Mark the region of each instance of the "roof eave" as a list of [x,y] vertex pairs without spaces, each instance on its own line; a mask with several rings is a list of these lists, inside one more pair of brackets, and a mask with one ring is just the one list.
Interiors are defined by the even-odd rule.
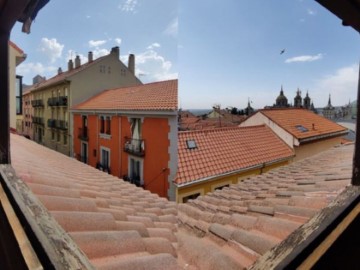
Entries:
[[179,188],[186,187],[198,184],[203,182],[215,180],[222,177],[234,175],[239,173],[244,172],[255,169],[264,168],[265,166],[274,164],[289,160],[295,156],[295,154],[292,154],[292,155],[278,159],[267,162],[262,163],[248,167],[243,168],[236,170],[220,174],[202,178],[197,180],[180,184],[177,184],[175,181],[174,184]]
[[322,139],[336,137],[344,135],[348,133],[348,130],[342,130],[344,131],[333,132],[335,133],[330,133],[319,135],[314,136],[305,138],[296,138],[299,142],[300,144],[305,143]]

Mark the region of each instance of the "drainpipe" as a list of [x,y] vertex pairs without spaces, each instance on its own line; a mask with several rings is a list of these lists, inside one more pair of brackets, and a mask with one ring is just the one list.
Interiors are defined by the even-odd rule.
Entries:
[[4,64],[0,65],[0,88],[2,92],[0,100],[0,119],[1,124],[0,133],[0,164],[10,164],[10,136],[9,132],[10,128],[10,122],[9,115],[10,117],[9,88],[9,46],[8,44],[10,35],[10,31],[0,31],[0,59],[2,59]]
[[356,130],[355,151],[355,152],[353,160],[353,172],[351,184],[355,186],[360,186],[360,65],[359,67],[358,87],[357,100],[357,109]]

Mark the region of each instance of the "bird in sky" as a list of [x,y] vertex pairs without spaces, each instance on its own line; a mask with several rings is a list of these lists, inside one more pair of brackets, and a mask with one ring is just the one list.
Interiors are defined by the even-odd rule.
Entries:
[[280,55],[284,53],[285,51],[285,49],[283,49],[282,51],[281,49]]

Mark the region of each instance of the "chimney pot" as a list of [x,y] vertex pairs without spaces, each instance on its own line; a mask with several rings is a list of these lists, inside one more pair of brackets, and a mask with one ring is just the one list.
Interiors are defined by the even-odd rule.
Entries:
[[133,74],[135,73],[135,55],[133,54],[129,54],[128,63],[128,67],[129,71]]
[[117,45],[115,48],[114,46],[111,50],[111,54],[113,54],[117,55],[117,58],[119,58],[120,54],[120,49]]
[[88,62],[92,62],[93,60],[93,53],[94,52],[90,51],[88,53]]
[[58,74],[61,74],[62,72],[62,68],[60,66],[58,69]]
[[79,55],[77,55],[75,59],[75,68],[76,68],[80,67],[81,63],[81,61]]
[[68,71],[74,70],[73,69],[74,67],[72,59],[71,58],[68,62]]

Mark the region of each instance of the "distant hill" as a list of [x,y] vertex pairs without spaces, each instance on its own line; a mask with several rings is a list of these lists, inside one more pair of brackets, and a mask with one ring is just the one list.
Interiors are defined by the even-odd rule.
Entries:
[[188,109],[188,111],[189,111],[193,114],[197,116],[203,115],[208,113],[212,111],[212,109]]

